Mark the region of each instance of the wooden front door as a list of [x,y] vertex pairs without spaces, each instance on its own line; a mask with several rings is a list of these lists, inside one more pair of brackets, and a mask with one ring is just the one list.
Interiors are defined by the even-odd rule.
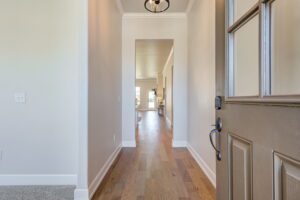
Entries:
[[217,160],[217,200],[300,200],[300,88],[300,0],[216,0],[216,75],[217,87],[216,92],[223,100],[221,109],[215,112],[222,122],[222,131],[216,134],[215,148],[220,151],[221,160]]

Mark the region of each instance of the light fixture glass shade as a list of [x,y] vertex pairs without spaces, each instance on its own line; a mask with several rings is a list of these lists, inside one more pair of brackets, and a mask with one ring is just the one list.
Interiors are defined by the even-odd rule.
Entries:
[[160,13],[166,11],[170,6],[170,1],[168,0],[146,0],[144,5],[146,10],[150,11],[148,12],[156,13]]

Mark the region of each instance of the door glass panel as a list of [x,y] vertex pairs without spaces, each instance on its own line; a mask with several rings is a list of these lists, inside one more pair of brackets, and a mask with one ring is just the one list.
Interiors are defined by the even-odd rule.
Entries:
[[259,0],[234,0],[234,21],[236,21],[250,10],[258,1]]
[[275,0],[271,5],[271,95],[285,95],[300,94],[300,27],[300,14],[299,10],[300,6],[300,0]]
[[240,28],[234,33],[234,53],[233,57],[234,63],[234,96],[259,96],[259,19],[258,15],[257,15]]

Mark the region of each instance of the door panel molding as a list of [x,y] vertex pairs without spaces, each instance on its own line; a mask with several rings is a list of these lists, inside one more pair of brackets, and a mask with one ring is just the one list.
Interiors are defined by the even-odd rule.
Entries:
[[298,200],[300,196],[300,162],[298,161],[283,155],[277,152],[274,152],[274,179],[273,177],[274,183],[274,200]]
[[253,200],[253,171],[252,156],[253,158],[252,142],[249,141],[234,134],[230,133],[228,135],[228,147],[229,165],[228,170],[229,168],[229,200]]

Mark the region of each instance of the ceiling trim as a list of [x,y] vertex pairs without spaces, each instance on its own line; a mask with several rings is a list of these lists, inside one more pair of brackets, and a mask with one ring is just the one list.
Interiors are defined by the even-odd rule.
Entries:
[[157,14],[147,13],[124,13],[123,16],[123,18],[127,19],[127,18],[131,19],[129,18],[161,18],[182,19],[186,19],[187,16],[186,13],[161,13]]
[[187,7],[186,11],[187,15],[192,9],[193,5],[195,2],[195,0],[190,0]]

